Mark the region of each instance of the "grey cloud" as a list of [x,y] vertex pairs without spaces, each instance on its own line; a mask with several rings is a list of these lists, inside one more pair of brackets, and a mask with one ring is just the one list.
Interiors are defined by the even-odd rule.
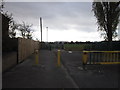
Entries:
[[16,20],[25,21],[29,23],[33,23],[33,25],[39,26],[39,18],[42,17],[43,19],[43,26],[46,27],[46,26],[52,29],[56,30],[67,30],[71,29],[80,30],[88,32],[93,32],[94,29],[91,29],[95,27],[95,23],[97,23],[93,20],[94,18],[93,13],[91,11],[91,2],[76,2],[78,3],[72,2],[59,2],[61,3],[55,2],[37,2],[18,2],[7,2],[6,5],[6,10],[13,13],[14,17]]

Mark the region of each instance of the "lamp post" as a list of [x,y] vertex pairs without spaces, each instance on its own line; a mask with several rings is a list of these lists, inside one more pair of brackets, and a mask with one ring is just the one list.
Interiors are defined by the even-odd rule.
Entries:
[[47,43],[48,41],[48,27],[46,27],[47,33]]

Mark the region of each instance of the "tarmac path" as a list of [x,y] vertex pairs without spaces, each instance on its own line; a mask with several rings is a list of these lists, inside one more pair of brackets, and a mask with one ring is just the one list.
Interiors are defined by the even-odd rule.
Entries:
[[3,80],[2,84],[3,88],[77,88],[75,89],[82,88],[120,88],[120,69],[119,67],[120,65],[88,65],[86,66],[86,70],[83,70],[82,65],[82,52],[76,51],[72,51],[72,53],[67,51],[61,50],[61,63],[62,61],[61,67],[58,67],[57,64],[57,50],[51,50],[53,51],[45,50],[40,50],[39,55],[39,65],[35,65],[35,55],[33,55],[28,58],[23,62],[12,69],[5,73],[4,73],[2,78]]
[[53,51],[43,50],[42,49],[39,53],[39,65],[35,65],[35,59],[34,55],[33,55],[26,59],[26,60],[9,71],[3,74],[2,81],[3,81],[2,84],[3,88],[78,88],[72,79],[67,73],[66,69],[62,66],[61,67],[57,67],[57,58],[54,53]]
[[86,65],[86,70],[83,70],[82,65],[82,52],[78,51],[72,51],[72,53],[68,51],[62,51],[61,54],[61,60],[63,64],[67,70],[69,74],[74,80],[79,88],[120,88],[120,65]]

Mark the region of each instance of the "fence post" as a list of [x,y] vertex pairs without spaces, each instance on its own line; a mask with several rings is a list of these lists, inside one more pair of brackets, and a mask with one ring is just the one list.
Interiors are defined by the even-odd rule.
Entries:
[[82,59],[83,69],[85,70],[86,69],[85,66],[87,63],[88,57],[88,53],[85,51],[83,51],[83,55]]
[[57,54],[58,59],[57,64],[58,67],[60,67],[61,63],[60,61],[61,57],[60,59],[61,54],[59,49],[58,51]]

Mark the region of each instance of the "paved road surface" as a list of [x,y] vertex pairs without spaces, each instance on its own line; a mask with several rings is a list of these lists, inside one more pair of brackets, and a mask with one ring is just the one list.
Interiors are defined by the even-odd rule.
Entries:
[[61,50],[61,59],[62,65],[59,69],[57,66],[57,51],[55,50],[49,51],[45,50],[41,50],[39,53],[39,61],[40,65],[34,65],[35,61],[34,54],[22,63],[10,70],[10,71],[3,74],[3,88],[118,88],[120,83],[120,74],[119,72],[120,70],[118,65],[87,65],[85,70],[82,69],[82,59],[81,57],[82,53],[77,51],[73,51],[72,53],[68,53],[68,51]]
[[57,58],[53,52],[54,51],[41,50],[39,56],[39,61],[40,65],[36,65],[35,67],[34,63],[35,63],[34,59],[34,55],[33,55],[30,57],[25,61],[14,68],[8,72],[7,71],[4,75],[3,73],[3,88],[77,88],[76,84],[74,82],[71,78],[67,73],[66,69],[63,67],[57,67]]
[[71,53],[70,53],[67,51],[62,51],[62,62],[65,67],[66,67],[69,74],[74,80],[79,87],[80,88],[120,88],[120,65],[88,65],[86,66],[86,70],[83,70],[82,67],[82,53],[78,51],[74,51]]

